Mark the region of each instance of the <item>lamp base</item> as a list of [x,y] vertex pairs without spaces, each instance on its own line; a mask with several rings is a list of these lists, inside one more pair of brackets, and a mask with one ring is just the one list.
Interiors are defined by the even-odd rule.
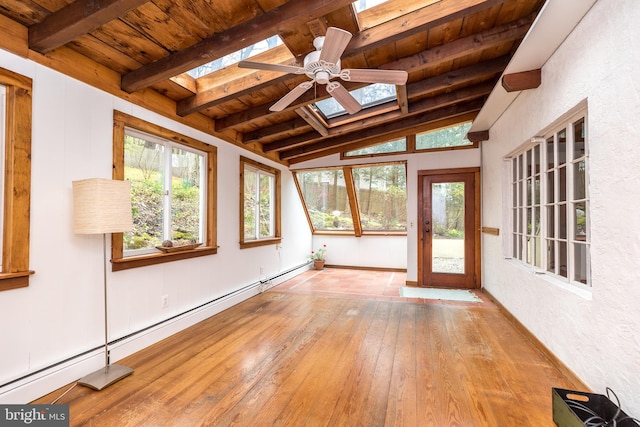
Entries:
[[133,369],[120,365],[107,365],[107,366],[87,375],[79,380],[77,384],[99,391],[133,373]]

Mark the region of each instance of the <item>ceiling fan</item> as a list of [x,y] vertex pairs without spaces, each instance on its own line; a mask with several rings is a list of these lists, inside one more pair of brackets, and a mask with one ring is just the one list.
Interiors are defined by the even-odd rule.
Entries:
[[312,87],[314,83],[326,84],[328,93],[351,115],[363,109],[361,105],[347,90],[340,82],[332,80],[337,77],[345,81],[368,83],[383,83],[397,85],[405,85],[408,76],[406,71],[398,70],[358,69],[341,69],[340,58],[352,37],[350,32],[334,27],[329,27],[325,36],[316,37],[313,43],[316,50],[310,53],[304,58],[303,67],[255,62],[243,60],[238,63],[238,67],[274,71],[295,74],[304,74],[313,80],[301,83],[269,108],[270,111],[281,111]]

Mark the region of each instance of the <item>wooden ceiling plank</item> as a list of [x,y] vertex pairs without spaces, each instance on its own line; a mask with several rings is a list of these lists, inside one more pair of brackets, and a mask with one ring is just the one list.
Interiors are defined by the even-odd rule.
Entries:
[[214,35],[186,49],[174,53],[122,76],[122,89],[130,93],[141,89],[159,81],[164,80],[228,54],[265,39],[277,33],[281,28],[307,22],[312,18],[321,16],[332,10],[351,4],[351,0],[318,0],[311,2],[307,0],[292,0],[287,3],[223,32]]
[[86,34],[144,4],[148,0],[78,0],[50,15],[42,21],[29,27],[29,48],[44,54],[73,40],[81,35]]
[[298,117],[293,120],[276,124],[271,126],[255,130],[255,131],[244,133],[242,142],[246,144],[256,142],[262,143],[264,139],[287,135],[297,129],[302,127],[309,130],[309,124],[302,117]]
[[[432,67],[436,64],[448,62],[481,49],[488,49],[496,45],[524,36],[535,16],[531,15],[525,18],[501,26],[436,47],[406,58],[383,65],[379,68],[387,69],[414,71],[428,67]],[[178,114],[183,116],[223,102],[230,98],[243,95],[235,87],[243,87],[247,90],[257,90],[254,79],[259,80],[261,87],[291,79],[291,76],[273,72],[268,74],[263,72],[253,74],[228,83],[224,91],[205,91],[180,102]]]

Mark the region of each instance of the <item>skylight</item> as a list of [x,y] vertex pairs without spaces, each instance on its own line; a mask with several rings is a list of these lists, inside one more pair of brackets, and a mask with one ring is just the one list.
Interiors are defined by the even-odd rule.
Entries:
[[[376,83],[350,92],[354,97],[361,104],[364,109],[385,103],[396,99],[396,90],[395,85]],[[328,98],[310,105],[312,108],[320,113],[327,119],[334,118],[346,114],[344,108],[333,98]]]
[[388,0],[359,0],[355,2],[354,3],[357,12],[361,12],[362,11],[373,7],[383,3],[387,1]]
[[277,46],[283,44],[283,43],[279,36],[276,35],[271,37],[220,58],[191,70],[186,72],[194,78],[198,78],[210,73],[234,64],[246,59],[264,52]]

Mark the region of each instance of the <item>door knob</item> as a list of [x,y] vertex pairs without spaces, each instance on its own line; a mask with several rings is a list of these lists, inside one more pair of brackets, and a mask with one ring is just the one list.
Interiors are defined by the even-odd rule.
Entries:
[[425,222],[425,226],[426,225],[430,224],[429,220],[426,220]]
[[428,232],[431,230],[429,228],[425,228],[424,231],[424,232]]

